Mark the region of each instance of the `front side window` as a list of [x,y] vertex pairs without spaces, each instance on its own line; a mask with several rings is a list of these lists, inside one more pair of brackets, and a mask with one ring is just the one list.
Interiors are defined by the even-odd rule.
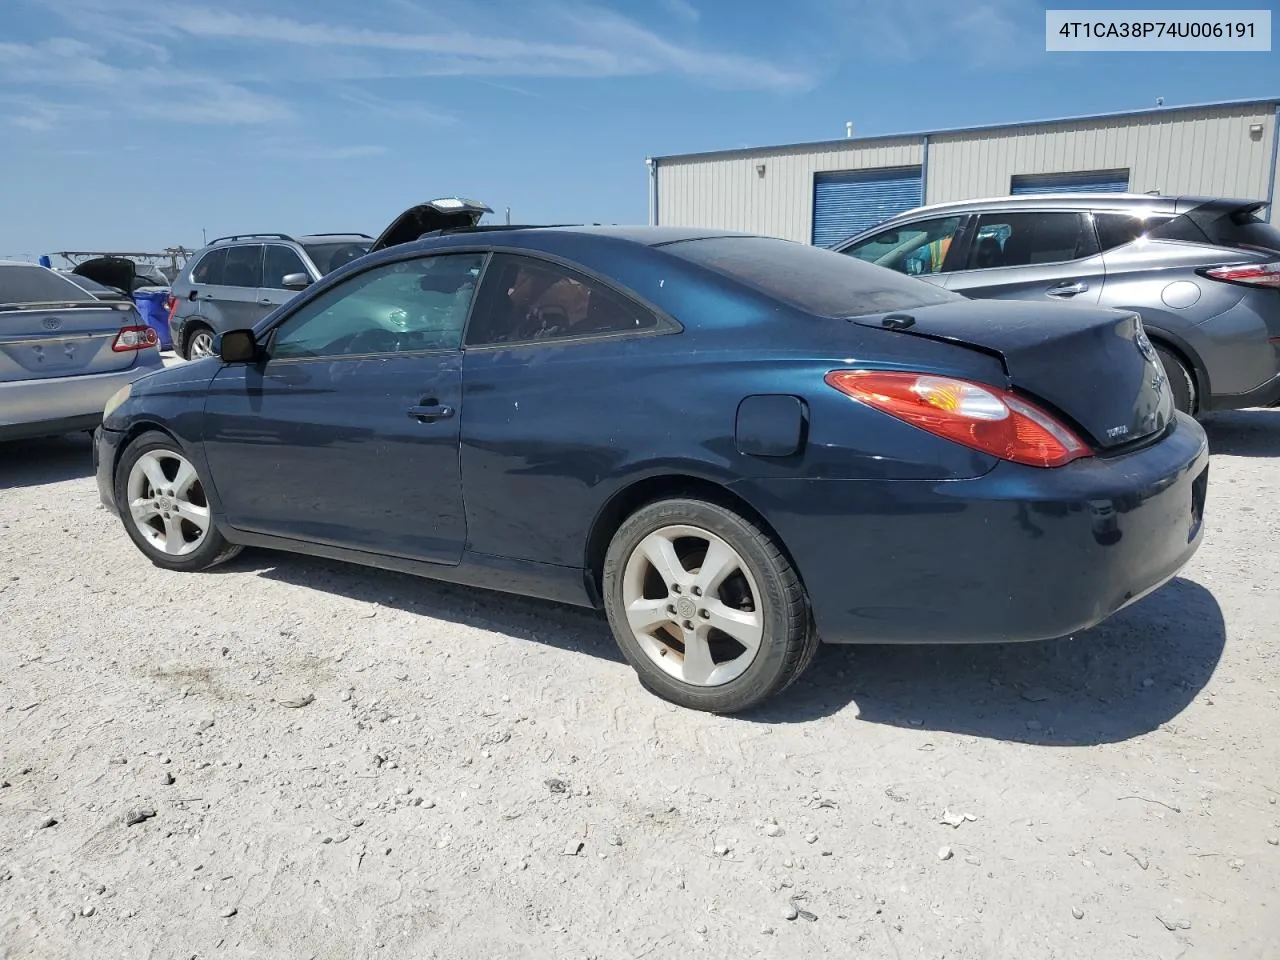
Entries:
[[970,251],[967,269],[977,269],[1048,264],[1070,261],[1097,254],[1097,244],[1087,217],[1077,212],[1012,212],[983,214],[980,218]]
[[284,289],[283,277],[300,273],[310,276],[303,262],[294,250],[283,245],[267,245],[264,260],[262,287]]
[[841,252],[853,257],[910,275],[935,274],[942,272],[947,255],[962,221],[961,217],[956,216],[917,222],[883,231]]
[[227,254],[227,248],[223,248],[214,250],[202,257],[192,272],[193,283],[209,285],[221,285],[223,281],[224,270]]
[[595,280],[561,265],[520,256],[495,254],[486,273],[485,288],[467,337],[468,346],[549,340],[639,332],[658,327],[656,316]]
[[225,264],[222,285],[245,288],[257,288],[262,286],[262,270],[263,246],[258,244],[229,247]]
[[384,264],[351,277],[305,304],[276,327],[271,352],[272,360],[369,355],[458,348],[484,261],[484,253],[441,255]]

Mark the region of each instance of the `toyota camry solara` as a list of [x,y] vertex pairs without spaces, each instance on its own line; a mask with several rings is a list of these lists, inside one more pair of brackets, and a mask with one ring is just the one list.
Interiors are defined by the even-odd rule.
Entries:
[[819,643],[927,643],[1027,641],[1064,636],[1095,624],[1171,579],[1200,545],[1209,458],[1202,428],[1174,410],[1165,374],[1134,313],[1026,302],[974,301],[836,253],[771,238],[662,228],[476,228],[446,230],[379,249],[313,285],[252,329],[222,334],[218,356],[151,374],[111,399],[95,448],[100,493],[138,547],[158,566],[188,572],[210,567],[248,546],[292,551],[603,609],[622,652],[650,691],[688,708],[741,711],[784,689],[809,665]]

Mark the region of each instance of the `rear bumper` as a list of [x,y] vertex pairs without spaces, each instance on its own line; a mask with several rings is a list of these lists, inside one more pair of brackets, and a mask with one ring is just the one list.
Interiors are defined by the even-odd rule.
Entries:
[[102,421],[102,412],[107,400],[119,389],[150,373],[163,369],[163,361],[156,349],[140,351],[134,364],[126,369],[105,374],[79,375],[31,380],[0,382],[0,440],[41,436],[78,430],[90,430]]
[[819,634],[832,643],[955,643],[1028,641],[1065,636],[1090,627],[1171,579],[1196,551],[1202,539],[1202,512],[1207,486],[1208,451],[1203,429],[1180,414],[1172,434],[1150,448],[1110,460],[1090,459],[1047,471],[1003,462],[982,478],[957,481],[744,481],[734,486],[773,524],[794,559],[810,597]]

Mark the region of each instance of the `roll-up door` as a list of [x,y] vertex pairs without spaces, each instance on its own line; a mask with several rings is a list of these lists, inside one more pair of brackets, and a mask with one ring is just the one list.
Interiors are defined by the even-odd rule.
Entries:
[[818,246],[831,246],[922,203],[922,176],[920,167],[908,167],[816,173],[814,185],[812,243]]

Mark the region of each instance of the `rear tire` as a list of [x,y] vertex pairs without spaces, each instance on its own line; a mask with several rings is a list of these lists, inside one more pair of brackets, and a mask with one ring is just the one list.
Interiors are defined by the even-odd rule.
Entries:
[[1197,392],[1194,378],[1185,365],[1174,355],[1164,347],[1156,346],[1156,351],[1168,378],[1176,409],[1191,416],[1197,411]]
[[213,347],[214,334],[211,328],[204,324],[194,323],[184,337],[185,342],[181,353],[186,360],[196,360],[214,356]]
[[117,466],[114,479],[116,502],[127,533],[142,552],[156,565],[166,569],[187,572],[205,569],[230,559],[243,550],[242,546],[229,543],[220,533],[215,525],[202,478],[174,439],[158,431],[149,431],[139,436],[126,447]]
[[757,705],[788,687],[811,662],[818,646],[806,593],[793,566],[771,537],[745,517],[711,502],[683,498],[658,501],[642,507],[620,526],[607,550],[603,572],[604,602],[610,625],[620,649],[647,689],[664,699],[683,707],[717,713],[734,713]]

